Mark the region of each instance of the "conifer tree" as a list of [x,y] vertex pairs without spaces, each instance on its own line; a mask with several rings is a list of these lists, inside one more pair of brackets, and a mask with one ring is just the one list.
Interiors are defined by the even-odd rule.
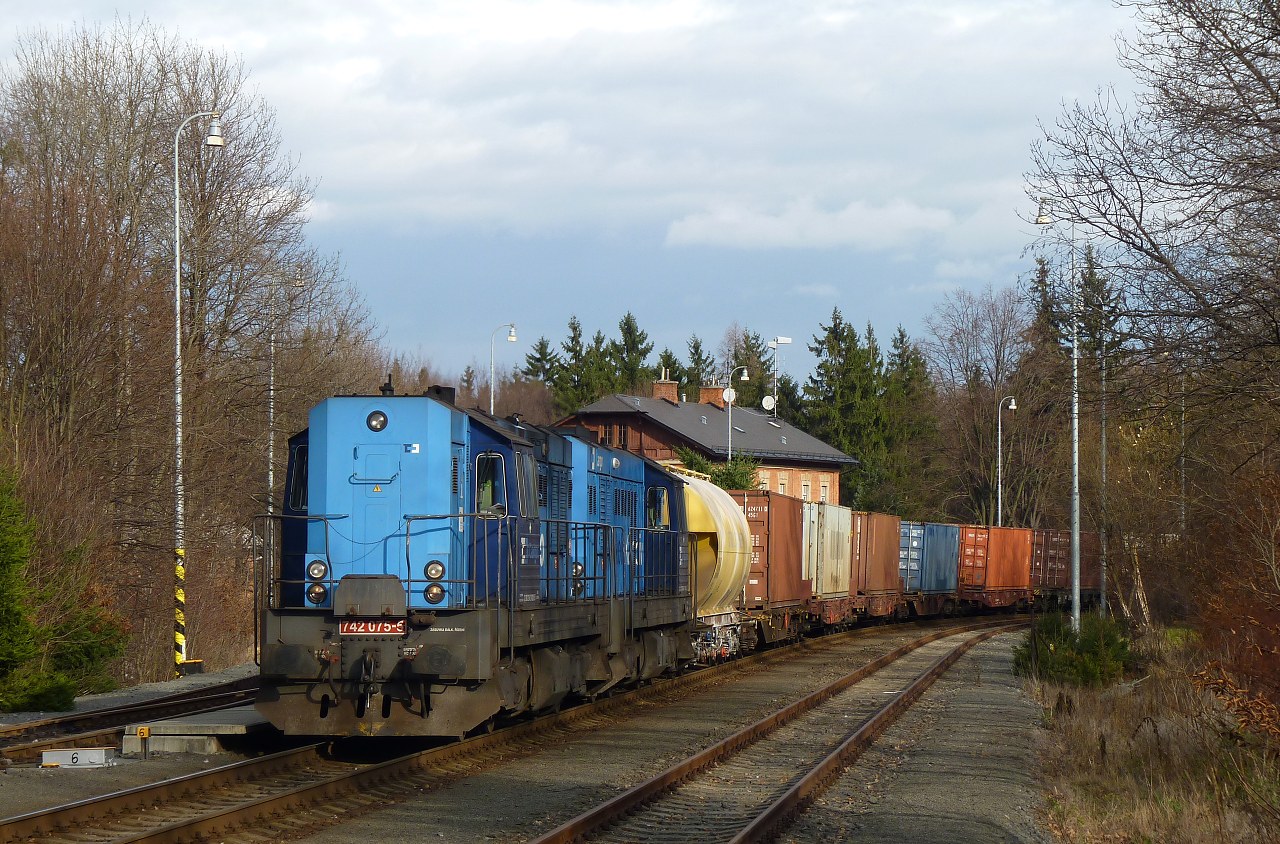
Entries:
[[614,369],[613,388],[623,393],[634,394],[643,383],[653,378],[653,372],[647,365],[647,360],[654,347],[646,332],[640,329],[632,312],[627,312],[619,323],[620,339],[608,343],[608,357]]
[[521,374],[526,378],[540,381],[548,385],[552,385],[560,374],[563,367],[560,357],[547,338],[544,336],[539,338],[530,352],[526,354],[524,366],[521,370]]

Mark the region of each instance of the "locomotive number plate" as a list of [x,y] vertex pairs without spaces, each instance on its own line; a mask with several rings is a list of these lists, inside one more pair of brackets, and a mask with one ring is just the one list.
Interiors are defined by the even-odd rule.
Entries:
[[404,635],[406,631],[406,620],[402,618],[394,620],[339,620],[339,634],[344,635]]

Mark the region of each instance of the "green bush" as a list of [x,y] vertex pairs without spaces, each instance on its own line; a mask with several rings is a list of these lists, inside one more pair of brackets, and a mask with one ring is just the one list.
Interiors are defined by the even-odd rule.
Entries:
[[36,656],[39,650],[36,630],[30,618],[29,599],[24,577],[33,548],[35,527],[18,495],[16,480],[8,470],[0,468],[0,682],[26,662]]
[[84,607],[73,612],[53,627],[49,655],[52,674],[70,679],[78,694],[98,693],[113,690],[117,685],[108,672],[111,662],[124,655],[129,637],[118,619],[100,607]]
[[0,711],[68,711],[74,708],[76,685],[69,677],[55,673],[38,673],[26,668],[8,676],[0,685]]
[[1102,618],[1095,614],[1082,615],[1080,634],[1073,632],[1067,615],[1054,613],[1036,617],[1034,626],[1024,641],[1014,647],[1014,668],[1017,673],[1045,681],[1072,685],[1096,687],[1117,682],[1134,663],[1127,631],[1115,618]]

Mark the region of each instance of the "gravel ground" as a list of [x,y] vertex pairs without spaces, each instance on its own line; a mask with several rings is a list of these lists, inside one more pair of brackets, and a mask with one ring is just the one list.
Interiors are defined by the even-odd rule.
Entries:
[[1021,681],[1012,675],[1011,647],[1021,634],[1005,634],[975,648],[938,682],[871,747],[779,840],[785,844],[848,840],[862,842],[943,841],[953,844],[1000,842],[1035,844],[1054,840],[1035,821],[1043,799],[1037,780],[1037,756],[1041,748],[1040,708],[1023,694]]
[[[116,765],[100,768],[72,768],[43,769],[34,764],[0,767],[0,818],[11,817],[94,796],[106,794],[229,763],[235,758],[230,755],[153,754],[149,760],[119,758]],[[251,663],[217,673],[193,675],[163,682],[151,683],[107,693],[76,698],[75,712],[119,706],[213,685],[257,673],[257,666]],[[65,713],[43,712],[0,713],[0,723],[9,724],[54,717]]]
[[[978,647],[932,688],[781,840],[791,843],[829,841],[1051,842],[1034,822],[1041,796],[1035,778],[1040,710],[1022,694],[1021,683],[1011,675],[1011,648],[1019,635],[1008,633]],[[566,735],[528,756],[406,800],[358,814],[350,823],[320,831],[304,840],[316,844],[368,844],[368,840],[435,840],[453,842],[523,842],[633,785],[806,692],[831,681],[867,659],[919,634],[916,628],[873,631],[869,638],[853,640],[837,659],[802,653],[764,672],[732,677],[693,699],[659,707],[614,726]],[[127,758],[111,768],[81,770],[14,767],[0,774],[0,818],[228,763],[230,756],[157,755],[147,762]],[[214,680],[214,674],[191,677],[78,701],[81,706],[105,706],[140,697],[153,697]]]
[[[800,655],[765,672],[729,681],[690,700],[664,706],[615,726],[570,736],[530,756],[379,810],[303,839],[314,844],[366,844],[370,840],[432,840],[485,843],[525,841],[653,775],[810,690],[829,682],[863,661],[872,646],[853,645],[845,658],[824,663]],[[795,842],[855,840],[850,822],[885,841],[1047,841],[1036,830],[1033,814],[1039,798],[1034,778],[1034,745],[1039,723],[1038,709],[1021,696],[1020,683],[1010,675],[1010,649],[1017,637],[1005,634],[967,657],[916,706],[924,705],[923,721],[906,720],[886,734],[890,756],[869,758],[879,791],[854,787],[857,803],[835,803],[842,814],[834,826],[815,815],[788,840]],[[921,741],[920,774],[901,778],[901,787],[915,788],[920,796],[890,800],[887,791],[895,763],[921,728],[930,730]],[[886,637],[896,643],[916,636],[915,630]],[[890,648],[877,638],[876,652]]]

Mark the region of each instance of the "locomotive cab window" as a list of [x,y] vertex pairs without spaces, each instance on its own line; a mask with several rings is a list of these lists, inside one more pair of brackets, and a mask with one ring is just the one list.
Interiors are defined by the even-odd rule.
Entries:
[[666,489],[661,487],[649,487],[646,496],[646,524],[647,528],[670,529],[670,519]]
[[476,465],[476,513],[496,512],[505,512],[507,501],[504,467],[502,455],[495,453],[484,453],[477,456]]
[[301,513],[306,511],[308,500],[308,446],[299,444],[293,451],[292,468],[288,482],[287,500],[292,511]]

